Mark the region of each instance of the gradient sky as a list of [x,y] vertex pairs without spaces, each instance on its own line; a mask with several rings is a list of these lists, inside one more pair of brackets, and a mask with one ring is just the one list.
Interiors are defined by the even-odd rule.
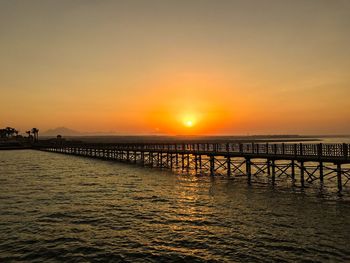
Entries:
[[[77,1],[51,0],[33,1],[0,0],[0,126],[12,126],[23,130],[36,126],[42,131],[59,126],[64,126],[81,131],[112,131],[122,134],[255,134],[350,134],[350,0],[274,0],[230,0],[173,0]],[[185,127],[184,122],[193,121],[193,127]]]

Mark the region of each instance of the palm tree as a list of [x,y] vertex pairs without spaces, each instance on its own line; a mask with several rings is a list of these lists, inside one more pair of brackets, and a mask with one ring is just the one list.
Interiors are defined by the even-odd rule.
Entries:
[[13,137],[14,133],[15,133],[15,129],[10,127],[6,127],[5,129],[6,131],[7,137]]
[[28,134],[28,141],[32,140],[31,139],[31,131],[29,130],[24,133]]
[[39,129],[35,128],[32,128],[31,132],[33,133],[34,138],[34,142],[37,142],[38,140],[38,135]]

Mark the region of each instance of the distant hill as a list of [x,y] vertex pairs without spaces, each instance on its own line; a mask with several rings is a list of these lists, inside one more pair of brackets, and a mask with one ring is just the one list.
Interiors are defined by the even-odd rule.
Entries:
[[59,135],[66,136],[79,136],[83,135],[82,133],[65,127],[58,127],[56,128],[47,130],[47,131],[41,133],[40,135],[43,136],[55,136]]

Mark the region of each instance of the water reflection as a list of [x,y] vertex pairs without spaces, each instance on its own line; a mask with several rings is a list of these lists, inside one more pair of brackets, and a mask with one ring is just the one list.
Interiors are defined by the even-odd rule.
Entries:
[[232,261],[267,262],[283,260],[290,261],[332,261],[343,262],[349,260],[350,205],[346,198],[330,198],[325,191],[320,199],[317,194],[309,190],[302,192],[300,188],[283,187],[271,188],[263,182],[248,186],[243,178],[227,179],[223,177],[212,178],[207,176],[179,175],[155,169],[149,169],[116,163],[48,153],[30,151],[0,152],[0,200],[0,261],[54,261],[147,261],[153,262],[166,261]]

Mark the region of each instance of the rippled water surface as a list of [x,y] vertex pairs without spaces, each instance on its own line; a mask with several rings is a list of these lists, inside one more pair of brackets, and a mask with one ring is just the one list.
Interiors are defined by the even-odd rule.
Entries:
[[350,262],[350,203],[343,198],[326,198],[298,191],[274,189],[265,185],[254,185],[250,187],[244,181],[204,176],[176,175],[169,172],[112,162],[28,150],[24,151],[0,151],[0,261],[33,261],[42,262],[53,261],[170,262],[177,261],[200,262],[204,261],[231,262],[266,262],[281,261]]

